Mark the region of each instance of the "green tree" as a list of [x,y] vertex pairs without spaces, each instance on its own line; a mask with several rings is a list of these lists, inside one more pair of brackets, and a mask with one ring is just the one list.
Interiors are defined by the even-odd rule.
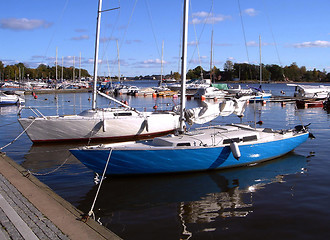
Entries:
[[271,65],[266,65],[265,68],[269,71],[271,80],[274,81],[282,81],[284,80],[283,73],[283,68],[278,65],[273,64]]
[[173,78],[176,80],[180,80],[181,78],[181,74],[177,72],[174,72],[173,74]]

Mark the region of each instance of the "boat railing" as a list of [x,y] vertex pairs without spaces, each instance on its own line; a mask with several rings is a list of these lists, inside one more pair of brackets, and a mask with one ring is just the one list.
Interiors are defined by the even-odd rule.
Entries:
[[41,117],[45,119],[47,118],[36,108],[29,106],[27,107],[20,107],[20,109],[18,113],[19,118],[21,116],[21,112],[26,109],[28,109],[32,111],[36,116],[37,117]]

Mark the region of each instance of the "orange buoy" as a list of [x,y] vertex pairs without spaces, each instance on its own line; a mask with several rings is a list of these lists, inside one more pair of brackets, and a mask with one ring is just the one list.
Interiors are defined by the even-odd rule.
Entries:
[[154,109],[156,110],[158,107],[157,105],[154,105],[153,108]]
[[201,100],[204,101],[206,100],[206,97],[205,96],[201,96]]

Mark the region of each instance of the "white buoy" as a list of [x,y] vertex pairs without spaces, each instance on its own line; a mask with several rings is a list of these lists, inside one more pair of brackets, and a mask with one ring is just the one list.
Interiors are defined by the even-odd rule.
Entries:
[[235,159],[238,160],[239,160],[239,159],[241,156],[240,149],[239,151],[238,143],[236,142],[231,142],[230,144],[230,148]]

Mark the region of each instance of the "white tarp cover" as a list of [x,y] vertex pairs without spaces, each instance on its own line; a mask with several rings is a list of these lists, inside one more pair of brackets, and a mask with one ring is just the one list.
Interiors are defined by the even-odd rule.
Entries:
[[212,103],[203,101],[201,107],[189,109],[185,111],[185,118],[188,124],[192,125],[193,124],[203,124],[213,120],[219,116],[228,116],[234,113],[235,114],[240,117],[243,116],[247,102],[250,98],[249,96],[245,96],[238,99],[226,100],[220,103]]

